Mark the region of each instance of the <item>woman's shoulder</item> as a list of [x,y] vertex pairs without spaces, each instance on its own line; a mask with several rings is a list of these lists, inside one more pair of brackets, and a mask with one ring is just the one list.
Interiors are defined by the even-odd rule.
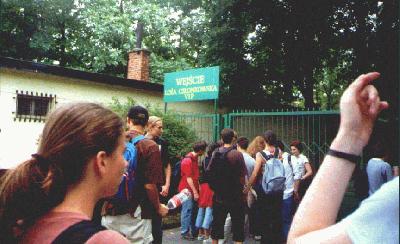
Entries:
[[111,230],[103,230],[93,235],[86,243],[91,244],[99,243],[101,244],[102,243],[107,244],[105,243],[122,244],[129,243],[129,241],[123,236],[119,233],[115,231]]

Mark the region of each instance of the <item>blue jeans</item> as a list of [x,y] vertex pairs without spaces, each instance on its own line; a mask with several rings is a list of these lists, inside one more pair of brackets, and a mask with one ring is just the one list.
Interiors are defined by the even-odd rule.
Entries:
[[210,229],[210,227],[213,217],[212,212],[212,208],[210,207],[206,207],[208,208],[199,208],[196,220],[196,226],[197,228]]
[[283,238],[287,239],[288,233],[289,232],[293,216],[293,202],[294,200],[293,195],[288,198],[283,200],[282,210],[283,228]]
[[197,230],[195,226],[195,222],[197,214],[197,203],[192,199],[186,201],[182,204],[181,217],[181,235],[189,234],[189,229],[193,236],[197,236]]

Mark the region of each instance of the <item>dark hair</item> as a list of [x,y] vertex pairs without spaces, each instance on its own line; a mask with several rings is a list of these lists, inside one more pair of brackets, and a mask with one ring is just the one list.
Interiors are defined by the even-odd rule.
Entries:
[[139,125],[143,126],[143,127],[147,125],[149,117],[148,110],[145,108],[141,106],[136,105],[136,106],[131,107],[128,112],[127,117],[131,120],[134,125]]
[[87,163],[100,151],[104,151],[110,156],[117,148],[120,137],[123,133],[123,122],[115,113],[97,104],[91,103],[75,103],[60,107],[50,114],[44,127],[37,154],[32,155],[32,158],[22,163],[14,169],[8,170],[2,179],[0,186],[0,243],[17,242],[13,234],[13,227],[17,226],[17,221],[23,220],[22,232],[31,226],[35,220],[62,202],[65,196],[68,187],[77,183],[83,178],[86,171]]
[[383,145],[382,141],[378,141],[373,144],[371,150],[372,148],[372,157],[381,158],[383,158],[385,161],[388,154],[388,148],[385,148],[384,143]]
[[277,140],[276,144],[277,142],[276,146],[283,152],[284,150],[284,145],[282,141],[278,140]]
[[241,148],[245,150],[247,150],[249,144],[249,140],[245,137],[239,137],[237,141],[237,145]]
[[272,131],[271,130],[267,130],[263,135],[265,142],[270,145],[275,146],[277,145],[277,138],[276,134]]
[[216,151],[214,150],[221,146],[218,142],[214,142],[210,144],[209,143],[207,154],[208,157],[211,157],[213,152]]
[[235,138],[235,133],[233,129],[227,128],[225,128],[221,131],[220,136],[221,134],[221,138],[223,142],[223,143],[228,144],[232,143],[234,136]]
[[291,142],[290,146],[293,147],[291,146],[296,147],[301,153],[303,150],[303,146],[302,142],[298,140],[295,140]]
[[197,141],[199,142],[195,142],[193,146],[194,153],[195,151],[196,153],[201,151],[205,151],[207,147],[207,143],[204,141]]

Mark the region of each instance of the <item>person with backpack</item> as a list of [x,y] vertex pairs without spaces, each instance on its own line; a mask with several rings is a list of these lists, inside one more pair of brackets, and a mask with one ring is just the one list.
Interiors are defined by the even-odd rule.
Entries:
[[246,194],[253,186],[257,194],[257,206],[260,210],[262,231],[261,236],[261,243],[280,243],[282,240],[282,208],[283,194],[285,187],[285,171],[282,162],[278,159],[282,157],[281,152],[277,146],[277,138],[275,133],[268,129],[263,135],[266,145],[263,151],[256,154],[256,163],[252,174],[244,191]]
[[228,212],[231,218],[232,223],[233,241],[236,243],[243,243],[245,238],[244,235],[244,219],[246,199],[243,190],[245,183],[245,178],[247,171],[242,153],[241,153],[234,149],[232,143],[235,136],[233,129],[226,128],[221,131],[221,138],[223,142],[223,146],[215,150],[207,169],[207,177],[210,187],[214,191],[213,204],[213,219],[211,229],[212,244],[217,244],[219,239],[224,239],[224,227]]
[[361,160],[361,155],[370,138],[376,120],[380,112],[389,107],[388,103],[380,100],[379,93],[371,83],[381,75],[376,72],[361,75],[345,90],[340,100],[340,125],[336,136],[332,142],[320,168],[295,215],[288,239],[288,243],[339,243],[348,244],[353,243],[357,244],[370,243],[399,243],[399,176],[383,185],[378,191],[362,202],[360,206],[352,213],[341,221],[337,223],[337,215],[354,169]]
[[[128,170],[129,176],[133,175],[135,177],[124,179],[120,186],[123,190],[124,195],[129,195],[128,199],[120,199],[117,194],[115,198],[110,200],[106,210],[106,214],[102,219],[102,224],[108,228],[118,231],[126,236],[132,243],[150,243],[153,241],[151,219],[156,213],[162,217],[167,215],[168,209],[165,205],[160,203],[159,198],[159,193],[157,185],[163,185],[161,155],[158,145],[153,141],[143,136],[149,117],[147,109],[140,106],[134,106],[130,108],[127,117],[127,125],[129,129],[129,136],[130,140],[126,145],[124,156],[128,163]],[[124,183],[133,185],[133,189],[129,188],[124,188]],[[133,173],[130,169],[134,168]],[[112,201],[118,198],[117,201]]]
[[[147,125],[146,133],[146,137],[155,141],[159,147],[161,155],[162,164],[163,172],[164,185],[159,185],[157,186],[160,193],[160,202],[166,204],[170,186],[171,184],[171,162],[170,158],[168,154],[168,142],[163,138],[161,136],[163,132],[163,124],[162,119],[156,116],[150,116]],[[162,217],[155,212],[152,219],[152,226],[153,244],[161,244],[163,232],[162,231]]]
[[291,161],[294,168],[296,172],[294,187],[294,198],[298,204],[299,203],[310,185],[312,180],[313,172],[311,164],[306,156],[302,154],[303,148],[303,144],[299,140],[295,140],[290,143],[291,155]]
[[114,195],[117,191],[125,168],[127,164],[123,156],[125,147],[123,131],[123,122],[115,113],[97,104],[91,103],[74,103],[59,107],[49,114],[46,120],[41,139],[36,153],[32,154],[31,158],[12,169],[7,170],[0,180],[0,243],[112,243],[117,244],[130,242],[116,231],[107,230],[102,226],[91,221],[94,207],[97,201],[102,198]]
[[195,237],[197,237],[197,229],[195,225],[197,214],[197,202],[199,198],[199,179],[200,175],[199,170],[198,158],[204,154],[207,146],[207,143],[204,141],[200,141],[194,143],[192,152],[189,152],[181,162],[181,178],[178,189],[180,193],[183,189],[188,189],[193,197],[193,198],[186,201],[182,203],[181,216],[181,235],[182,239],[190,240],[194,240]]

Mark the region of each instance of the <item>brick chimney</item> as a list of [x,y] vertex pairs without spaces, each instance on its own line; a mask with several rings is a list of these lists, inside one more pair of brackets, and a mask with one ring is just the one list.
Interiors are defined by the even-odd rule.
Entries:
[[127,79],[132,79],[144,81],[148,82],[149,80],[149,59],[150,53],[148,50],[141,48],[136,48],[132,51],[128,53],[128,58]]

